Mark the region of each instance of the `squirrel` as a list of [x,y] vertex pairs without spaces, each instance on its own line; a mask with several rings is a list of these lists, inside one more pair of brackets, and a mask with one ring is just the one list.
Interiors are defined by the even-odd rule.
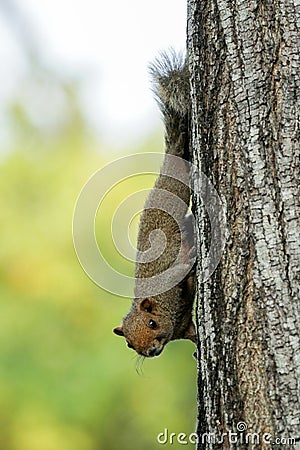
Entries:
[[[137,243],[138,256],[135,266],[135,296],[130,310],[123,320],[122,325],[112,330],[116,335],[125,337],[128,347],[135,350],[138,354],[144,357],[158,356],[168,342],[177,339],[188,339],[197,342],[196,331],[192,316],[193,305],[195,294],[195,273],[192,265],[188,264],[194,251],[193,240],[193,226],[188,209],[190,201],[189,172],[188,164],[189,156],[188,128],[189,124],[190,100],[189,76],[186,58],[172,52],[162,54],[150,66],[150,73],[153,80],[154,92],[162,113],[165,129],[165,157],[160,173],[147,199],[140,219]],[[185,276],[181,276],[179,282],[168,288],[167,283],[158,289],[158,294],[145,297],[138,295],[139,283],[144,279],[150,279],[170,268],[171,278],[187,266],[188,271]],[[153,243],[153,230],[160,230],[165,236],[165,247],[162,254],[148,262],[143,262],[143,253],[147,252]],[[159,206],[165,202],[162,190],[171,197],[165,201],[173,207],[174,216]],[[166,174],[175,174],[175,178]],[[182,177],[188,182],[181,182]],[[171,155],[178,158],[167,157]]]

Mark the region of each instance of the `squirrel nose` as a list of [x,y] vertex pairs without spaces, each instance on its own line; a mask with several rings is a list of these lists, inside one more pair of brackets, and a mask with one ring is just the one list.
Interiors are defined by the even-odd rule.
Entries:
[[151,357],[155,356],[156,352],[156,348],[152,348],[148,350],[148,356]]
[[161,347],[154,347],[150,348],[147,352],[147,356],[150,357],[159,356],[163,349],[163,346],[159,346]]

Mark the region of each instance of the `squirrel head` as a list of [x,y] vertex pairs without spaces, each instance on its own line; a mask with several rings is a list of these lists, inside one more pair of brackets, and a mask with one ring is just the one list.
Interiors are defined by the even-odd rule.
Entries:
[[172,338],[174,330],[174,326],[171,320],[164,315],[160,314],[154,299],[148,298],[144,298],[134,302],[131,310],[123,320],[122,326],[117,327],[113,330],[116,335],[125,337],[128,347],[133,349],[140,355],[146,357],[151,357],[158,356],[162,351],[167,342],[169,342]]

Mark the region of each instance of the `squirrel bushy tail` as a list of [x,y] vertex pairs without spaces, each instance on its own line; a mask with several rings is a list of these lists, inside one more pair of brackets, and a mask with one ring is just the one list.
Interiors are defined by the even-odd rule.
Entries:
[[190,107],[190,92],[188,66],[186,57],[182,54],[177,54],[173,49],[168,52],[161,52],[160,54],[149,67],[149,71],[152,78],[153,87],[153,91],[163,116],[163,120],[165,127],[165,143],[166,145],[165,152],[178,156],[185,159],[189,159],[188,148],[188,127]]

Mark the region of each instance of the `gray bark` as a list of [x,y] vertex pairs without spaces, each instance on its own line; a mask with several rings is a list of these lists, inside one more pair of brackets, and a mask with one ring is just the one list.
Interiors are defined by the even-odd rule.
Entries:
[[[226,245],[219,265],[209,280],[198,285],[197,325],[199,334],[198,367],[199,408],[198,421],[199,449],[249,449],[272,448],[263,439],[263,433],[271,433],[270,443],[277,439],[300,438],[299,381],[300,370],[299,305],[300,268],[299,109],[300,104],[299,35],[300,13],[299,0],[269,0],[258,2],[251,0],[188,0],[188,44],[192,99],[192,143],[195,164],[211,181],[219,193],[226,211]],[[198,239],[200,273],[210,245],[210,226],[201,196],[195,193],[194,200]],[[247,425],[246,433],[259,433],[254,443],[244,434],[238,433],[236,442],[227,433],[237,431],[239,421]],[[202,438],[204,433],[213,433],[218,439],[224,432],[223,443],[213,443],[213,438]],[[274,443],[273,448],[296,448],[289,442]],[[195,191],[199,191],[199,180],[195,179]]]

